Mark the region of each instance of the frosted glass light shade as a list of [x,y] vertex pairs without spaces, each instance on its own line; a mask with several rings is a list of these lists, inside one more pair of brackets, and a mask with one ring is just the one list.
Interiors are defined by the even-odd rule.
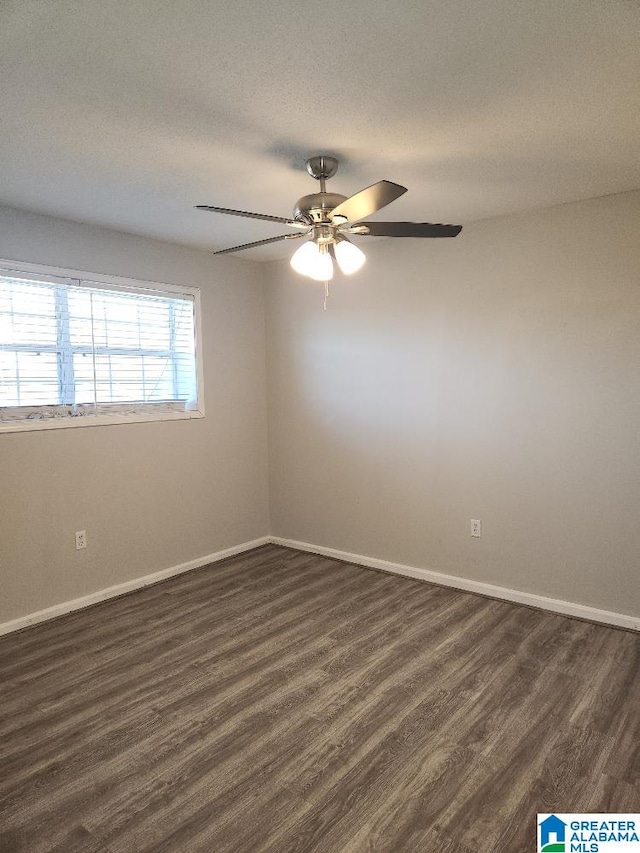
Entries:
[[333,264],[330,256],[327,251],[321,251],[317,244],[312,241],[308,241],[298,248],[292,257],[290,263],[293,269],[297,272],[318,281],[325,281],[333,278]]
[[355,273],[361,268],[366,259],[365,255],[357,246],[345,239],[340,239],[335,246],[335,253],[337,262],[342,272],[348,275]]

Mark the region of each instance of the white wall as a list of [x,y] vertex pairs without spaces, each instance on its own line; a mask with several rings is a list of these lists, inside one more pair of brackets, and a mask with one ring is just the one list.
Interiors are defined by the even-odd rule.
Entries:
[[[360,241],[370,259],[362,274],[333,282],[328,311],[323,313],[321,287],[293,276],[285,262],[267,265],[267,303],[271,532],[276,535],[629,614],[640,614],[638,567],[640,548],[640,193],[630,193],[467,226],[459,238],[447,241]],[[269,533],[262,270],[257,264],[0,207],[0,257],[202,287],[207,417],[199,421],[123,425],[0,435],[0,623]],[[483,519],[483,540],[469,538],[469,518]],[[73,534],[86,528],[90,547],[76,553]]]
[[[249,261],[213,257],[209,253],[0,207],[0,257],[202,288],[205,387],[207,414],[203,420],[120,425],[0,435],[0,623],[268,534],[268,505],[262,268]],[[87,530],[88,549],[75,552],[74,531]]]
[[[351,279],[335,279],[327,313],[322,310],[321,286],[295,276],[284,261],[269,264],[266,289],[269,396],[271,531],[275,535],[633,615],[640,612],[640,192],[603,198],[475,224],[453,241],[359,241],[369,257],[365,269]],[[470,539],[470,518],[483,520],[483,539]]]

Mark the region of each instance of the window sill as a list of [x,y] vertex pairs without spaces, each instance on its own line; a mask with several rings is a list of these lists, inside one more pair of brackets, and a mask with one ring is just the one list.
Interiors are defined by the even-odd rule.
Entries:
[[196,410],[185,410],[187,411],[171,412],[119,413],[77,417],[21,420],[0,422],[0,433],[35,431],[55,429],[80,428],[132,423],[155,422],[194,419],[199,419],[205,416],[204,411]]

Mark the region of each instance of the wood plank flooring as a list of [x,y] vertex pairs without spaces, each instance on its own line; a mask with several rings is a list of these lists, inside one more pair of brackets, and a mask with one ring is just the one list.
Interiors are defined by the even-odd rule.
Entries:
[[349,853],[415,851],[433,853],[519,853],[535,849],[536,811],[640,812],[640,635],[268,545],[243,555],[0,639],[0,852],[7,853],[139,853]]

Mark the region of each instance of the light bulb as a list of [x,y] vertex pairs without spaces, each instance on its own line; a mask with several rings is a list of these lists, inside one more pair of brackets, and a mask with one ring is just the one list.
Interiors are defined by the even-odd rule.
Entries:
[[359,248],[349,241],[344,238],[338,240],[335,246],[335,253],[336,259],[341,270],[344,274],[349,275],[358,271],[362,266],[366,259],[365,255]]
[[326,281],[332,279],[333,275],[333,264],[330,256],[324,244],[321,249],[314,241],[308,241],[298,248],[292,257],[290,263],[293,269],[297,272],[318,281]]

